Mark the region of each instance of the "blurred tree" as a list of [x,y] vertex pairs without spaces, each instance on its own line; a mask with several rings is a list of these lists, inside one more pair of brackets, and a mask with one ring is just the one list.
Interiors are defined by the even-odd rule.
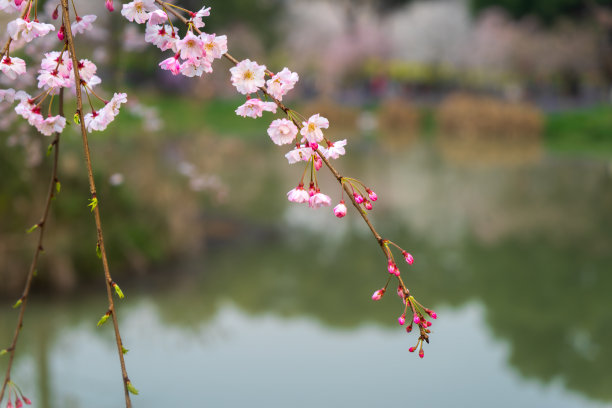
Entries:
[[552,23],[560,17],[564,16],[569,17],[577,17],[588,13],[589,3],[595,3],[605,6],[612,6],[612,0],[595,0],[591,1],[579,0],[471,0],[472,9],[477,12],[487,8],[496,6],[505,9],[515,18],[519,18],[528,15],[533,15],[538,17],[544,22],[548,24]]

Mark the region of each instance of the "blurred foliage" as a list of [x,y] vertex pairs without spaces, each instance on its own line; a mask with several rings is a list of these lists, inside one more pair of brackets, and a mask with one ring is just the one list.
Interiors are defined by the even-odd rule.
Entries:
[[[472,9],[477,12],[490,7],[500,7],[508,11],[512,17],[519,18],[530,15],[536,16],[546,23],[552,23],[560,17],[564,17],[575,18],[587,12],[587,6],[588,2],[583,0],[471,0]],[[612,0],[594,0],[594,3],[606,6],[612,6]]]
[[612,107],[605,105],[600,106],[573,111],[552,113],[549,115],[545,129],[545,133],[547,144],[556,151],[568,153],[585,153],[609,156],[612,151]]

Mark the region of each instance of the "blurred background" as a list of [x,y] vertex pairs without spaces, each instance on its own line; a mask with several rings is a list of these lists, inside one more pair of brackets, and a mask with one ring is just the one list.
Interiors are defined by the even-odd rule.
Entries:
[[[128,297],[118,305],[130,379],[142,394],[133,399],[135,406],[228,406],[361,407],[415,402],[427,407],[612,407],[612,307],[612,1],[578,0],[344,0],[213,0],[204,31],[227,35],[231,55],[256,60],[275,72],[286,66],[300,74],[300,80],[286,101],[305,116],[318,113],[330,119],[329,139],[348,139],[347,155],[335,163],[342,174],[361,179],[379,195],[371,218],[383,236],[407,248],[416,258],[414,266],[400,268],[414,296],[439,314],[423,361],[407,351],[417,340],[396,324],[403,307],[392,292],[375,304],[369,296],[387,281],[386,262],[369,232],[352,209],[341,221],[328,209],[313,210],[286,202],[285,194],[298,183],[303,167],[286,167],[285,150],[272,144],[265,132],[272,116],[257,120],[235,116],[234,109],[244,102],[229,84],[228,61],[216,61],[213,74],[200,79],[175,77],[157,66],[169,55],[144,42],[144,28],[121,19],[119,3],[111,15],[100,2],[76,5],[80,15],[98,14],[94,30],[76,38],[82,55],[97,63],[101,96],[127,91],[129,103],[106,132],[91,134],[90,141],[112,274]],[[63,189],[54,203],[12,379],[41,407],[106,407],[122,405],[121,382],[111,327],[94,327],[107,308],[102,269],[97,257],[94,222],[87,206],[88,188],[79,135],[74,126],[62,134],[59,176]],[[0,349],[11,340],[17,315],[10,307],[20,295],[36,238],[23,232],[40,219],[51,163],[45,152],[49,141],[16,117],[11,104],[0,102]],[[44,51],[58,49],[57,39],[51,34],[15,53],[33,62]],[[10,83],[0,76],[2,88],[32,85],[37,68],[32,62],[29,73]],[[340,189],[322,169],[323,191],[339,201]],[[203,3],[187,0],[179,4],[197,11]],[[51,13],[55,2],[40,11]],[[2,28],[11,17],[2,15]]]

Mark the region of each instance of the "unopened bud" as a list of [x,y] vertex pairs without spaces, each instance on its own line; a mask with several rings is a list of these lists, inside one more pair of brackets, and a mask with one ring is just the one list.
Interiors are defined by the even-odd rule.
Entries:
[[409,352],[414,352],[416,350],[416,346],[413,346],[409,348]]
[[424,352],[422,348],[421,348],[418,355],[419,355],[420,358],[423,358],[424,356]]
[[54,20],[58,19],[59,15],[58,8],[60,6],[57,6],[54,10],[52,14],[52,19]]
[[365,201],[365,204],[364,205],[367,210],[372,210],[373,207],[370,201]]
[[412,331],[413,325],[411,324],[406,327],[406,332],[409,333]]
[[360,204],[364,202],[364,198],[359,194],[358,193],[354,193],[354,198],[357,204]]
[[65,40],[64,39],[64,31],[65,29],[63,25],[62,25],[58,31],[57,36],[57,38],[61,41]]
[[398,322],[400,325],[404,325],[406,321],[405,316],[405,314],[403,314],[398,318]]
[[314,161],[315,169],[318,171],[322,167],[323,163],[321,158],[317,156]]
[[420,322],[420,317],[416,314],[415,313],[413,319],[414,323],[418,325]]
[[106,0],[105,5],[108,11],[110,12],[114,11],[113,1],[111,0]]
[[30,399],[29,399],[26,397],[22,395],[23,401],[27,404],[25,405],[30,405],[32,404]]
[[405,259],[406,262],[410,265],[412,265],[414,261],[414,260],[413,256],[409,253],[405,251],[403,251],[402,254]]
[[376,193],[373,191],[369,189],[366,189],[366,191],[368,194],[371,201],[377,201],[378,198]]
[[383,296],[385,292],[385,289],[378,289],[380,290],[376,290],[372,296],[372,300],[376,301],[380,300]]

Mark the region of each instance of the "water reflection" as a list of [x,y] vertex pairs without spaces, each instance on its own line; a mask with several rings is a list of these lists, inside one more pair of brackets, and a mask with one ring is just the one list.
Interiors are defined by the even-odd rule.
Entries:
[[[285,163],[269,161],[262,195],[249,196],[246,203],[230,203],[234,216],[211,214],[221,231],[229,231],[222,240],[211,240],[203,257],[169,268],[167,273],[127,289],[129,300],[122,308],[130,374],[143,395],[135,399],[140,407],[172,406],[178,401],[186,405],[234,406],[247,403],[253,406],[375,406],[403,401],[404,395],[422,393],[429,399],[425,406],[523,406],[587,407],[612,402],[612,365],[609,295],[612,284],[609,268],[612,261],[611,179],[606,164],[545,156],[539,162],[518,166],[473,168],[446,161],[434,147],[419,144],[408,151],[379,152],[344,163],[347,173],[364,175],[367,180],[389,180],[376,188],[381,198],[375,219],[387,236],[410,247],[417,260],[407,279],[413,292],[439,312],[431,344],[422,362],[405,351],[416,340],[396,327],[400,304],[391,296],[375,304],[368,299],[373,290],[385,283],[385,267],[378,250],[355,216],[339,221],[326,212],[267,203],[270,195],[278,196],[292,187],[299,172],[276,171]],[[62,302],[34,303],[26,327],[16,376],[37,392],[42,406],[104,407],[121,405],[115,390],[121,387],[110,331],[94,329],[96,318],[105,307],[102,296]],[[0,340],[6,342],[14,320],[4,307],[0,317]]]

